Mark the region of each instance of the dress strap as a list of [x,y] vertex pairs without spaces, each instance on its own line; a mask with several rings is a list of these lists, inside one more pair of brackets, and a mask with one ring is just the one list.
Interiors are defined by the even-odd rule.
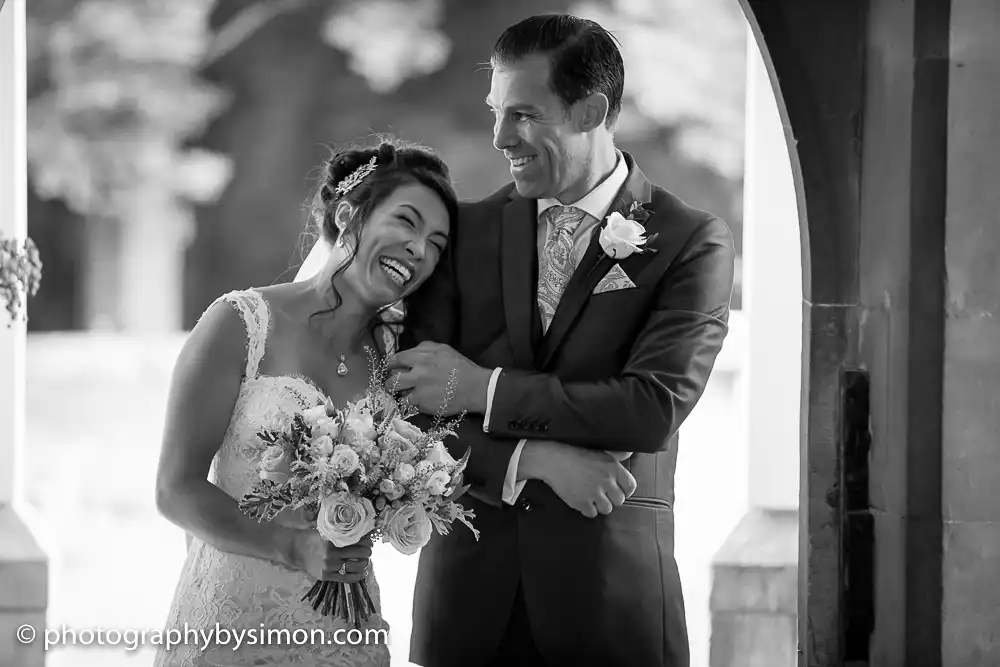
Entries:
[[245,325],[247,333],[247,360],[245,374],[247,378],[257,378],[259,371],[259,364],[265,353],[267,335],[269,331],[270,312],[267,303],[258,290],[251,290],[232,291],[219,298],[229,302],[239,313]]

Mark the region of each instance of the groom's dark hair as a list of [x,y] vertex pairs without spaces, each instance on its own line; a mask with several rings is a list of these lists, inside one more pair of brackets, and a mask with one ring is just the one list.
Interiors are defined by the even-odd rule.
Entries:
[[549,85],[567,107],[593,93],[602,93],[607,97],[609,104],[607,123],[611,127],[621,110],[625,76],[623,60],[615,37],[596,22],[566,14],[548,14],[530,17],[506,29],[497,40],[490,61],[494,69],[513,63],[526,56],[536,54],[548,56],[551,68]]

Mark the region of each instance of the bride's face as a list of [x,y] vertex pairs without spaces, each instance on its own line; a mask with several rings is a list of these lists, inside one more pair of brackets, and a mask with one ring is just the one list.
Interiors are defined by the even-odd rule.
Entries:
[[344,272],[343,280],[365,302],[377,308],[394,303],[415,289],[432,274],[449,241],[449,222],[447,209],[437,193],[421,184],[409,183],[402,185],[372,210],[364,224],[360,242],[354,261]]

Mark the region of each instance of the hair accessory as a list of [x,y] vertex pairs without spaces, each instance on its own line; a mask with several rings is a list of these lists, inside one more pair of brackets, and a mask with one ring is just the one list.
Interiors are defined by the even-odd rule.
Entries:
[[337,184],[335,189],[339,196],[344,196],[357,186],[360,182],[375,170],[377,165],[376,157],[373,156],[367,164],[358,168],[347,177]]

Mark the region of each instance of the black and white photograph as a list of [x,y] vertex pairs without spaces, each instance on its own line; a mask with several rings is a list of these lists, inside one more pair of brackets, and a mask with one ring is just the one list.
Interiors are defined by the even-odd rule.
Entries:
[[0,667],[1000,667],[1000,380],[1000,3],[986,0],[0,0]]

